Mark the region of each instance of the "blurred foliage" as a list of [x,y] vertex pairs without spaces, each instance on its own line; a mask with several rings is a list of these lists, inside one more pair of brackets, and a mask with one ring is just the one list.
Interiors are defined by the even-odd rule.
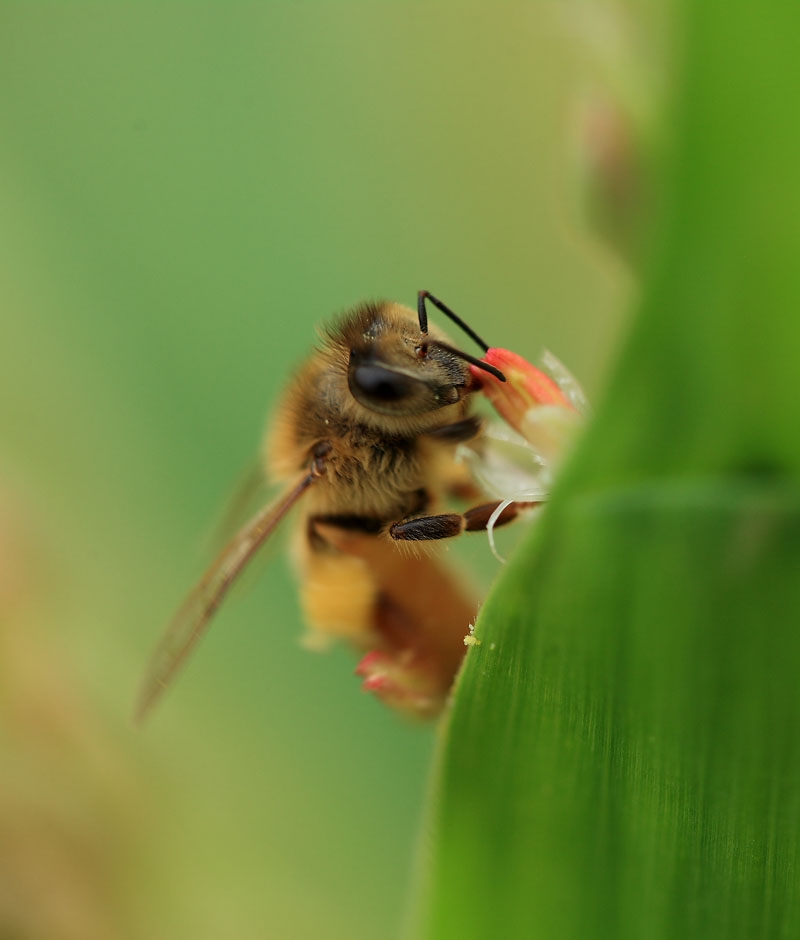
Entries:
[[[14,512],[0,521],[4,576],[16,569],[25,591],[1,598],[2,683],[0,726],[0,935],[18,937],[385,937],[399,926],[433,732],[408,726],[361,695],[346,652],[316,658],[300,649],[298,603],[278,544],[254,588],[227,607],[181,681],[143,735],[131,731],[128,718],[137,682],[157,634],[204,562],[198,546],[238,475],[256,453],[268,408],[325,317],[367,296],[386,296],[409,302],[421,286],[434,290],[498,343],[534,355],[542,344],[556,351],[594,391],[602,381],[631,287],[622,265],[587,237],[571,207],[574,183],[565,172],[570,104],[588,89],[611,95],[614,84],[597,64],[604,34],[588,49],[571,29],[594,5],[572,5],[567,22],[550,4],[453,9],[443,4],[38,5],[8,2],[0,10],[0,280],[3,298],[0,349],[0,490]],[[471,563],[490,577],[496,568],[483,539],[476,539]]]
[[681,64],[674,112],[676,133],[642,309],[595,420],[563,474],[542,523],[492,592],[475,630],[483,645],[470,651],[444,741],[432,814],[436,835],[423,889],[427,904],[422,935],[430,937],[664,938],[788,938],[800,935],[800,748],[800,638],[800,401],[795,388],[800,349],[800,181],[800,127],[789,119],[800,90],[795,44],[800,12],[789,5],[684,4],[680,21]]

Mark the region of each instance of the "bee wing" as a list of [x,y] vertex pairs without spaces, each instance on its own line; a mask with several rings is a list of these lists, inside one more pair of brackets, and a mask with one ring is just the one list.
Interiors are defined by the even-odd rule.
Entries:
[[134,714],[134,721],[140,724],[174,678],[205,631],[214,613],[236,579],[291,508],[318,477],[312,470],[306,474],[290,489],[273,503],[263,509],[244,525],[222,550],[186,599],[172,620],[156,648],[142,686]]
[[263,462],[257,455],[243,469],[231,490],[229,497],[220,508],[217,516],[202,541],[202,548],[206,557],[214,557],[259,509],[274,500],[274,492],[265,475]]

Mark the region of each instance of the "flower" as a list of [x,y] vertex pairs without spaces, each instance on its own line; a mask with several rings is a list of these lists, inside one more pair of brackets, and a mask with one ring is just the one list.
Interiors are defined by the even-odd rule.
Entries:
[[543,363],[551,374],[545,373],[517,354],[505,349],[490,348],[484,356],[484,361],[496,367],[504,374],[506,381],[502,382],[490,373],[472,367],[473,377],[481,386],[482,391],[505,421],[524,438],[541,460],[551,465],[559,462],[568,448],[576,428],[580,423],[581,415],[587,408],[585,396],[578,383],[556,358],[547,352],[543,357]]
[[566,368],[548,351],[542,357],[544,372],[517,354],[505,349],[489,348],[483,360],[500,370],[506,381],[476,367],[472,367],[473,380],[506,423],[501,425],[496,423],[487,428],[482,439],[460,446],[459,456],[468,466],[473,477],[485,491],[501,500],[486,529],[492,551],[498,559],[502,560],[495,547],[493,527],[506,507],[515,502],[539,504],[548,498],[557,468],[568,451],[576,432],[589,408],[581,386]]

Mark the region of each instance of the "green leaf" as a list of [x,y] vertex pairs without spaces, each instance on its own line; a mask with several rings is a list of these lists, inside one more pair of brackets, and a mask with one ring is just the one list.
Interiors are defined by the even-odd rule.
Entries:
[[493,591],[475,630],[483,644],[470,650],[442,742],[431,810],[433,840],[421,902],[420,936],[437,940],[491,937],[743,940],[800,937],[800,396],[800,125],[795,118],[800,89],[796,36],[800,35],[800,8],[791,4],[685,4],[678,44],[682,51],[674,154],[662,204],[669,206],[641,311],[603,405],[564,474],[542,523]]

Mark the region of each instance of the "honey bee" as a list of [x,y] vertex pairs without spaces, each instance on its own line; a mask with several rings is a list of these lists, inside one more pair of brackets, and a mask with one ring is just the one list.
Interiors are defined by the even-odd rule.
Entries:
[[439,309],[486,352],[489,346],[449,307],[426,291],[418,292],[417,312],[394,302],[362,303],[326,328],[322,344],[293,378],[278,406],[265,447],[263,465],[270,479],[283,485],[283,494],[246,523],[216,558],[177,613],[156,650],[138,700],[136,718],[144,718],[186,660],[235,580],[293,507],[297,507],[291,550],[299,578],[302,609],[315,646],[341,638],[366,655],[358,668],[366,687],[399,709],[423,716],[440,711],[465,650],[463,639],[476,613],[476,598],[428,547],[443,539],[511,521],[531,503],[511,501],[495,519],[501,501],[482,502],[465,512],[442,511],[453,497],[478,499],[480,492],[455,454],[459,444],[481,440],[483,421],[472,412],[472,399],[485,372],[495,383],[506,381],[500,369],[451,345],[444,333],[428,323],[426,301]]

